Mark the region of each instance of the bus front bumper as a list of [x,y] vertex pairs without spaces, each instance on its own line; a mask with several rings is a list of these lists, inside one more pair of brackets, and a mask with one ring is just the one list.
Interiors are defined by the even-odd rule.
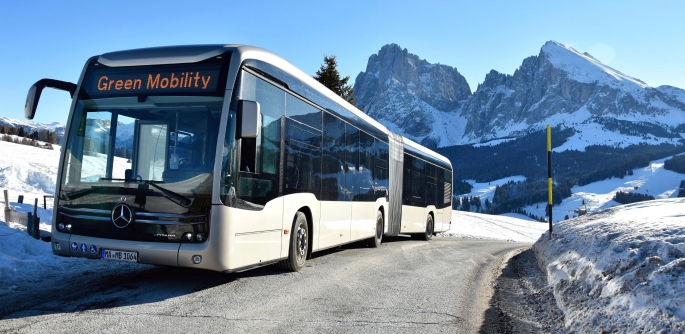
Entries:
[[179,264],[179,250],[182,243],[169,243],[117,240],[97,238],[77,235],[72,235],[58,232],[52,234],[52,249],[54,254],[62,256],[73,257],[83,257],[91,259],[104,259],[106,251],[136,253],[136,260],[127,262],[135,262],[145,264],[150,264],[168,266],[183,266],[194,267],[190,261],[182,261],[185,263]]

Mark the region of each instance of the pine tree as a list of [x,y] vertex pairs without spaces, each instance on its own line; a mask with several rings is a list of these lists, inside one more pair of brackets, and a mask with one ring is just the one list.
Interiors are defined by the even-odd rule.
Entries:
[[356,107],[354,97],[352,97],[354,90],[351,85],[348,84],[350,77],[348,76],[341,78],[337,68],[336,56],[324,56],[324,62],[314,77],[314,78],[335,93]]
[[56,133],[57,132],[53,132],[49,131],[47,133],[47,141],[52,144],[58,144],[58,137]]

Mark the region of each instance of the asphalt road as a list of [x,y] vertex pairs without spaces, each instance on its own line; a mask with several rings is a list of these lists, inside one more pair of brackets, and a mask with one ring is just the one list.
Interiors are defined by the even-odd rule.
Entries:
[[503,259],[513,250],[530,245],[507,242],[450,238],[435,238],[428,242],[399,237],[386,240],[379,249],[368,248],[358,243],[315,254],[299,273],[284,272],[273,265],[237,274],[226,274],[186,269],[146,266],[125,272],[72,272],[66,267],[62,276],[54,278],[54,283],[38,282],[37,287],[28,291],[24,288],[10,295],[0,296],[0,332],[62,333],[179,332],[308,332],[321,333],[378,332],[396,333],[457,332],[464,333],[477,332],[481,327],[491,294],[492,283],[500,271]]

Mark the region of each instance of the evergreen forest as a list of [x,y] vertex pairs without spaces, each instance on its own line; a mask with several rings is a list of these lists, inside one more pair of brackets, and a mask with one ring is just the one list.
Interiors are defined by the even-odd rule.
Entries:
[[[451,160],[454,169],[455,195],[471,192],[471,186],[464,180],[474,180],[478,182],[487,182],[517,175],[525,176],[527,181],[517,182],[510,182],[496,188],[493,201],[484,208],[477,207],[479,212],[498,214],[509,212],[516,212],[529,205],[548,201],[547,168],[547,138],[546,129],[530,133],[518,139],[504,142],[494,146],[482,146],[462,145],[440,148],[436,151]],[[571,196],[571,188],[577,185],[582,186],[595,182],[612,178],[623,178],[627,175],[632,175],[634,169],[647,167],[651,161],[685,152],[685,146],[663,143],[659,145],[638,144],[625,147],[605,145],[596,145],[588,146],[585,151],[569,150],[562,152],[552,152],[553,201],[554,205],[560,204],[562,200]],[[558,147],[564,144],[576,132],[571,128],[557,126],[552,129],[552,148]],[[665,168],[685,174],[685,154],[666,161]],[[460,200],[454,205],[455,209],[465,210]],[[469,210],[474,211],[473,202],[469,201]]]

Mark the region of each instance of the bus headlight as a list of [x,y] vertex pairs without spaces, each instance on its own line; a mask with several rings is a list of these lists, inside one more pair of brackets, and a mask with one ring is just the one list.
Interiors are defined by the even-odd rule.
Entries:
[[203,242],[205,240],[205,236],[204,233],[198,233],[196,236],[196,240],[199,242]]
[[189,232],[190,233],[185,233],[183,237],[184,240],[187,241],[192,241],[193,239],[193,234]]

